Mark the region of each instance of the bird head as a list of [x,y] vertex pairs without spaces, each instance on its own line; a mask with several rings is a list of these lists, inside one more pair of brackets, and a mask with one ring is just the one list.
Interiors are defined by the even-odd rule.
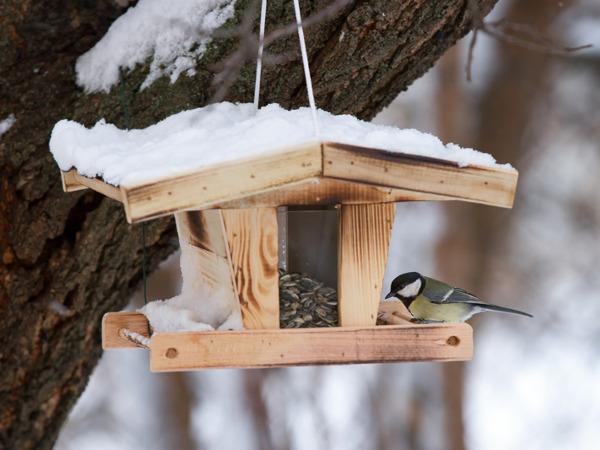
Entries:
[[423,290],[425,286],[425,279],[419,272],[408,272],[398,276],[391,282],[390,292],[386,295],[385,300],[394,297],[404,301],[410,301],[417,297]]

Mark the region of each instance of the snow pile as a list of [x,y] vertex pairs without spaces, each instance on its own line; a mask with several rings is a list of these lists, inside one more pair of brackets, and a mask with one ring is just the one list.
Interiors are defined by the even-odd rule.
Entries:
[[211,40],[211,33],[234,15],[235,0],[139,0],[135,6],[129,9],[113,23],[105,35],[94,47],[79,58],[76,65],[77,83],[88,92],[101,91],[107,92],[119,81],[119,74],[122,69],[131,69],[151,58],[150,71],[142,86],[142,90],[162,75],[168,75],[173,83],[183,71],[189,75],[194,74],[195,61],[203,54]]
[[182,279],[182,287],[179,295],[167,300],[158,300],[150,302],[140,310],[148,319],[155,332],[196,331],[242,329],[241,313],[238,299],[227,286],[211,286],[206,277],[200,275],[201,268],[207,261],[203,250],[188,243],[184,237],[185,233],[181,228],[178,219],[177,224],[181,250],[180,263]]
[[217,330],[238,330],[243,328],[239,311],[232,311],[224,321],[208,323],[207,316],[210,312],[210,305],[223,305],[222,294],[216,293],[210,294],[206,289],[204,293],[200,292],[195,295],[179,295],[167,300],[157,300],[150,302],[138,311],[145,315],[149,321],[154,332],[204,331]]
[[[119,186],[129,186],[161,177],[188,172],[206,166],[255,156],[310,142],[315,140],[310,111],[307,107],[289,111],[273,103],[256,111],[252,104],[234,104],[225,102],[175,114],[160,122],[145,129],[135,130],[122,130],[101,120],[90,130],[74,121],[62,120],[55,125],[50,141],[50,149],[62,170],[77,169],[80,173],[89,177],[101,177],[108,183]],[[491,155],[449,144],[444,145],[437,137],[420,131],[372,124],[348,115],[335,116],[320,109],[318,113],[321,130],[321,140],[352,144],[449,160],[464,166],[470,165],[497,166]]]
[[8,117],[1,121],[0,122],[0,136],[1,136],[5,133],[15,124],[16,120],[14,114],[10,114]]

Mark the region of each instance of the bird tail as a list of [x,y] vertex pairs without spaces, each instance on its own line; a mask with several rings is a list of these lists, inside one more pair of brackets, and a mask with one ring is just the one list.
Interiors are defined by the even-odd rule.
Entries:
[[505,307],[491,304],[484,303],[480,303],[476,305],[484,310],[486,310],[507,313],[508,313],[521,315],[532,318],[534,316],[530,314],[529,313],[510,308]]

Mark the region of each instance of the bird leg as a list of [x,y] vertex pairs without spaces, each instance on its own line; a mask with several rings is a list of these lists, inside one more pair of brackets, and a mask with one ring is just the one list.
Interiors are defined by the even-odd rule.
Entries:
[[445,323],[442,321],[434,320],[420,319],[414,318],[412,318],[410,319],[411,323],[420,324],[430,324]]

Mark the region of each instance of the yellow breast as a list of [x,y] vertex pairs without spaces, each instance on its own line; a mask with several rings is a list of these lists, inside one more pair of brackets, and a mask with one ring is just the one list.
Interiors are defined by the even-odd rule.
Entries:
[[466,304],[457,303],[441,304],[433,303],[420,294],[409,306],[409,310],[413,316],[417,319],[450,322],[462,322],[469,317],[470,307]]

